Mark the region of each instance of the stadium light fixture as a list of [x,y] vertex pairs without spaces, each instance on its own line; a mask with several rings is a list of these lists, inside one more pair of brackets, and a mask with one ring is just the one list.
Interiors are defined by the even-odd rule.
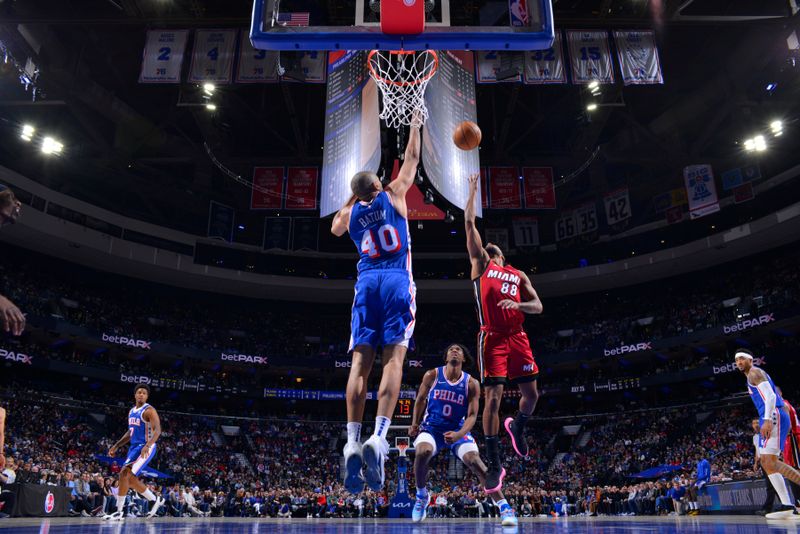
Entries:
[[782,135],[783,131],[783,126],[782,121],[778,120],[774,120],[770,125],[770,128],[772,132],[775,137]]
[[22,128],[20,137],[27,142],[31,141],[35,132],[35,127],[26,123]]
[[217,107],[215,104],[211,103],[207,103],[206,105],[206,109],[210,111],[214,111],[218,108]]
[[588,89],[592,91],[599,88],[599,82],[596,80],[594,80],[588,84]]
[[206,94],[210,96],[211,95],[215,92],[216,88],[215,84],[211,83],[206,83],[203,85],[203,89]]
[[47,136],[42,140],[41,149],[42,153],[49,155],[54,154],[58,155],[62,152],[63,148],[63,144],[51,137]]
[[763,135],[757,135],[754,139],[755,147],[755,151],[760,152],[765,151],[767,147],[766,142],[766,141]]
[[598,104],[596,103],[591,103],[587,105],[587,111],[594,111],[598,108]]

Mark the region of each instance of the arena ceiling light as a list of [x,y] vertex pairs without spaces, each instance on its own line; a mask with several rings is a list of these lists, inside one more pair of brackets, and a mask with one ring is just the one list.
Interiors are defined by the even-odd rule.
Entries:
[[594,91],[594,90],[599,88],[599,82],[596,80],[594,80],[588,84],[588,88],[590,91]]
[[20,137],[27,142],[32,141],[33,136],[35,132],[35,127],[28,124],[22,126]]
[[43,138],[41,148],[42,153],[49,155],[55,154],[56,155],[61,154],[63,148],[63,144],[51,137],[48,136]]
[[218,108],[217,107],[215,104],[211,103],[207,103],[206,105],[206,109],[210,111],[214,111]]
[[766,150],[767,146],[765,137],[762,135],[758,135],[750,139],[744,140],[744,146],[747,151],[754,152],[762,152]]
[[586,108],[588,112],[589,111],[594,111],[598,108],[598,104],[596,103],[589,103]]
[[775,137],[782,135],[783,131],[783,125],[782,121],[778,120],[774,120],[770,125],[770,128],[772,132]]
[[205,83],[203,86],[203,92],[210,96],[211,95],[215,92],[216,88],[215,84],[211,83]]

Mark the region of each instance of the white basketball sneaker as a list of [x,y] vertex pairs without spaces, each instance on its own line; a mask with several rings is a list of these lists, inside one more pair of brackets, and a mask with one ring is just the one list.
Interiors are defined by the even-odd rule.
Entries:
[[363,445],[362,450],[362,455],[365,469],[364,477],[369,488],[374,491],[379,491],[383,488],[385,476],[384,467],[384,463],[389,451],[389,445],[387,440],[376,435],[372,435]]
[[343,450],[346,472],[344,484],[347,491],[353,494],[360,494],[364,489],[365,482],[362,470],[363,463],[362,452],[362,445],[358,442],[348,442]]
[[160,508],[166,502],[161,496],[157,496],[156,500],[153,503],[151,508],[149,512],[146,516],[147,518],[151,518],[155,517],[157,513]]

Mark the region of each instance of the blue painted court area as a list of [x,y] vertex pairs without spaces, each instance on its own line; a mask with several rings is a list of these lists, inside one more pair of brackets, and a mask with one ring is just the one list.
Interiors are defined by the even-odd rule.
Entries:
[[375,533],[398,534],[404,533],[457,534],[473,532],[507,534],[515,533],[558,534],[570,533],[587,534],[608,534],[640,532],[663,534],[717,534],[800,533],[800,520],[768,521],[762,518],[747,516],[704,516],[700,517],[622,518],[596,518],[522,519],[518,528],[504,528],[494,520],[461,519],[457,520],[428,520],[418,525],[406,520],[297,520],[254,520],[225,518],[215,519],[168,519],[148,520],[134,519],[121,523],[111,524],[92,519],[12,519],[0,520],[0,533],[41,534],[162,534],[255,534],[259,533],[326,534],[360,534]]

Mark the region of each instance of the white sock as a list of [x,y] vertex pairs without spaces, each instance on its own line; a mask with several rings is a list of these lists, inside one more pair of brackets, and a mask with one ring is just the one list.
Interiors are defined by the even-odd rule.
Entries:
[[360,443],[361,423],[355,422],[348,422],[346,426],[347,429],[348,443]]
[[146,499],[151,502],[156,500],[156,497],[150,489],[149,488],[144,492],[140,494]]
[[387,438],[389,428],[391,424],[391,419],[383,416],[376,416],[375,429],[373,435],[377,435],[383,439]]
[[119,495],[117,498],[117,511],[119,512],[123,512],[124,510],[125,505],[126,497],[125,495]]
[[782,505],[787,506],[791,506],[791,501],[789,497],[784,478],[781,474],[777,473],[771,473],[768,477],[776,491],[781,501]]

